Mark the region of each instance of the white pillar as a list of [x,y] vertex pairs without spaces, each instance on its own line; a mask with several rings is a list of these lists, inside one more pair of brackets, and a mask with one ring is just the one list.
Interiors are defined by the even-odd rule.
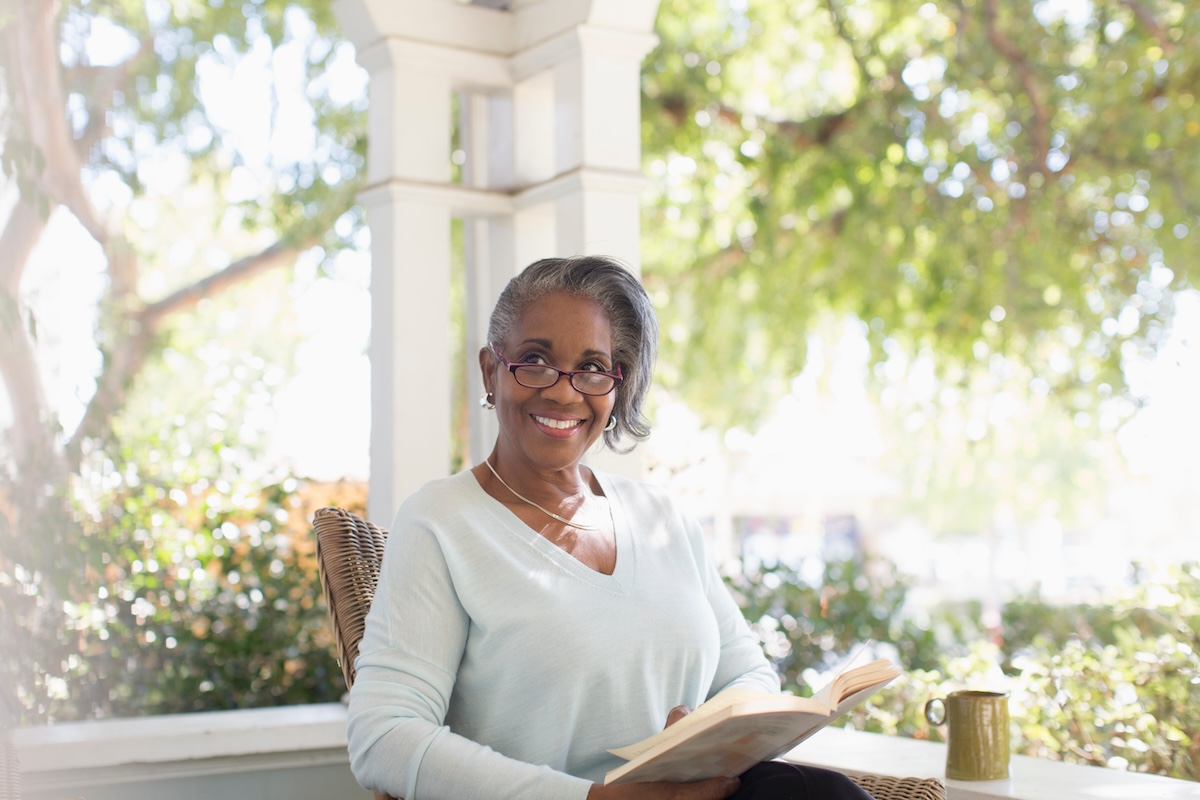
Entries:
[[522,233],[541,251],[535,256],[597,254],[613,255],[640,272],[640,195],[646,184],[640,169],[640,64],[657,40],[650,34],[577,25],[514,56],[514,86],[516,176],[521,185],[516,198],[518,249],[529,246]]
[[426,202],[410,187],[445,184],[450,181],[451,107],[451,76],[440,64],[424,65],[407,52],[403,43],[382,38],[359,50],[358,58],[371,74],[368,127],[371,146],[367,168],[367,187],[360,196],[372,232],[371,331],[370,343],[372,424],[367,516],[378,524],[388,526],[403,499],[431,477],[447,474],[450,461],[451,413],[450,249],[451,211],[449,205]]
[[[494,413],[484,410],[475,400],[484,394],[477,356],[479,349],[485,346],[490,313],[496,299],[506,283],[517,271],[514,223],[512,213],[472,218],[464,228],[464,259],[466,270],[467,329],[464,356],[470,417],[469,456],[475,464],[489,453],[499,430]],[[464,92],[460,104],[460,136],[466,156],[463,172],[463,183],[479,189],[509,187],[513,182],[513,105],[511,96]]]
[[449,320],[450,310],[449,271],[439,267],[450,262],[450,214],[447,208],[397,199],[388,189],[362,196],[372,230],[372,265],[393,261],[391,269],[373,269],[371,281],[372,328],[369,349],[371,368],[371,407],[370,474],[368,488],[368,517],[378,524],[389,526],[401,501],[428,479],[448,473],[451,453],[452,368]]

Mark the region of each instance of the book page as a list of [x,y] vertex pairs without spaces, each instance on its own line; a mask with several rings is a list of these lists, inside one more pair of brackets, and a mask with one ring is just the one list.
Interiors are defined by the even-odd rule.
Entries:
[[781,753],[794,749],[820,730],[842,718],[858,705],[884,685],[891,682],[893,678],[889,678],[882,684],[873,684],[845,698],[835,709],[825,724],[805,730],[792,741]]
[[848,659],[832,670],[833,676],[828,682],[813,694],[813,699],[831,707],[837,704],[835,697],[844,696],[842,692],[834,693],[835,687],[842,676],[855,668],[861,663],[866,663],[865,658],[868,648],[873,645],[873,640],[868,640],[861,645]]
[[840,675],[831,683],[831,697],[835,706],[839,706],[849,697],[856,694],[869,687],[876,687],[885,683],[889,682],[900,674],[900,670],[890,662],[885,659],[878,659],[868,664],[862,665]]

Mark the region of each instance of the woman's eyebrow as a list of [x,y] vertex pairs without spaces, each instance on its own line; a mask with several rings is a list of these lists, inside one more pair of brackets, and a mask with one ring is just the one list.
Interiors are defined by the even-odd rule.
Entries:
[[[529,338],[519,343],[517,347],[522,347],[531,344],[539,346],[547,350],[553,350],[553,345],[550,340],[541,338]],[[611,353],[602,350],[592,349],[587,349],[582,354],[584,357],[601,356],[611,361],[613,360]]]

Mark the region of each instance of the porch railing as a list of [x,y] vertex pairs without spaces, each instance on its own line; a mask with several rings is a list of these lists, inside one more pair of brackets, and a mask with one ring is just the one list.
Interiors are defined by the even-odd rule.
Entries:
[[[81,797],[90,800],[161,800],[165,798],[253,798],[257,800],[367,800],[371,795],[358,787],[350,773],[345,745],[346,709],[339,703],[201,713],[66,724],[10,731],[17,752],[24,800],[58,800]],[[950,800],[1128,800],[1190,798],[1200,800],[1200,783],[1155,776],[1014,756],[1010,780],[983,782],[946,781]],[[926,777],[942,777],[946,747],[938,743],[830,728],[806,742],[791,754],[795,760],[850,772]]]

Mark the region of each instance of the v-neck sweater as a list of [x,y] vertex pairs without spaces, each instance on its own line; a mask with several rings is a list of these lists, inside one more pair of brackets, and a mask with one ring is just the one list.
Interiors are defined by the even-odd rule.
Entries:
[[363,787],[413,800],[582,800],[593,782],[622,762],[606,750],[633,743],[663,728],[670,708],[696,705],[731,684],[779,692],[779,680],[707,555],[701,527],[660,490],[618,475],[596,473],[611,508],[616,538],[616,564],[612,576],[591,569],[526,525],[466,472],[429,483],[404,502],[390,530],[375,598],[366,620],[349,706],[349,750],[353,772]]

